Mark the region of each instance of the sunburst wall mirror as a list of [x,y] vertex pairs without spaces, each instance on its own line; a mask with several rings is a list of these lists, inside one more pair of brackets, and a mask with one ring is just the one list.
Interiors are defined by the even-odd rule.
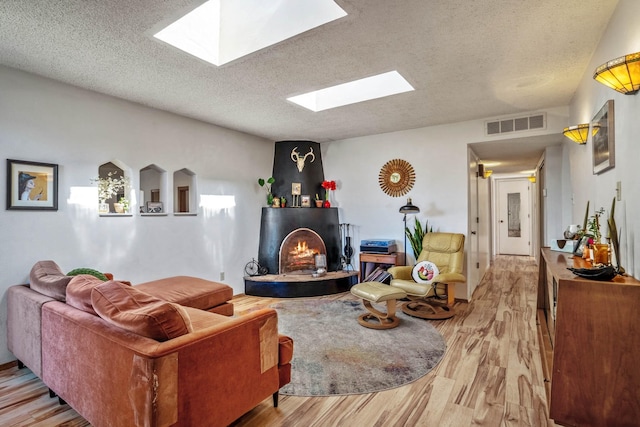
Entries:
[[387,194],[393,197],[399,197],[408,193],[412,188],[415,182],[415,171],[410,163],[402,159],[393,159],[384,164],[381,169],[379,175],[379,184],[382,190]]

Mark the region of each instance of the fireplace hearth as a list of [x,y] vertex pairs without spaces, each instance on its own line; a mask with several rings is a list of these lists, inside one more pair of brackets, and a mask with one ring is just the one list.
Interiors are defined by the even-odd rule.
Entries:
[[[288,199],[292,191],[292,183],[298,184],[300,194],[314,194],[322,192],[321,184],[324,179],[320,144],[309,141],[278,141],[275,146],[273,173],[275,180],[271,188],[274,195],[287,198],[288,208],[262,207],[258,257],[258,263],[269,272],[263,276],[245,276],[245,294],[250,295],[273,297],[289,297],[316,296],[348,291],[353,284],[357,283],[357,273],[342,271],[341,246],[338,212],[337,208],[324,208],[294,207],[293,200]],[[321,272],[316,272],[315,255],[325,255],[326,263]]]
[[[341,264],[341,245],[339,229],[338,212],[336,208],[268,208],[264,207],[262,213],[258,259],[260,265],[267,268],[268,274],[264,276],[245,277],[245,294],[250,295],[272,297],[303,297],[325,295],[348,291],[358,280],[357,272],[339,271]],[[313,277],[316,254],[326,254],[328,275],[320,277]]]

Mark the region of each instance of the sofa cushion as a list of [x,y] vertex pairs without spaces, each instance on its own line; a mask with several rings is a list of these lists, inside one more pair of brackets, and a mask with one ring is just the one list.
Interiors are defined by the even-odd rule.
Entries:
[[107,322],[140,335],[160,341],[165,341],[188,333],[193,330],[188,313],[179,305],[161,300],[134,288],[116,281],[108,281],[93,287],[91,294],[92,305],[96,313]]
[[38,261],[32,268],[30,274],[30,288],[44,295],[64,302],[66,297],[66,288],[71,278],[63,273],[59,266],[54,261],[48,260]]
[[147,293],[165,301],[176,303],[181,305],[209,311],[212,307],[216,307],[232,299],[233,295],[233,289],[229,286],[224,284],[190,276],[176,276],[134,285],[137,289]]
[[82,274],[72,277],[66,288],[66,303],[76,308],[91,314],[97,315],[92,304],[91,294],[94,287],[105,282],[92,275]]

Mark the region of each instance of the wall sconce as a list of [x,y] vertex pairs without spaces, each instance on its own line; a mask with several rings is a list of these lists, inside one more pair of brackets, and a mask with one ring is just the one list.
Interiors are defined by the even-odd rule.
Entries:
[[627,55],[609,61],[596,68],[593,78],[603,84],[621,93],[628,95],[637,93],[640,88],[640,52]]
[[528,177],[528,179],[531,183],[535,183],[536,182],[536,178],[532,173],[532,175]]
[[491,175],[493,171],[485,169],[485,165],[481,163],[478,164],[477,176],[481,178],[486,179]]
[[564,128],[563,132],[564,136],[581,145],[586,144],[588,138],[589,128],[590,125],[588,124],[581,124]]

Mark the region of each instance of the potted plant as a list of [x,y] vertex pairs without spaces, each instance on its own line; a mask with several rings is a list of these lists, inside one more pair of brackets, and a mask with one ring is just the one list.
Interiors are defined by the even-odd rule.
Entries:
[[318,193],[316,193],[315,198],[315,203],[316,207],[321,208],[323,205],[323,200],[319,197]]
[[117,195],[119,191],[128,189],[130,185],[130,178],[121,176],[118,178],[114,178],[114,172],[109,172],[106,178],[100,177],[90,180],[93,182],[98,184],[99,209],[100,213],[109,213],[109,207],[107,203],[107,200]]
[[285,206],[286,208],[287,199],[283,196],[281,197],[280,198],[280,207],[284,208]]
[[272,177],[267,178],[269,179],[258,178],[258,184],[262,187],[264,187],[267,193],[267,203],[268,207],[273,205],[274,197],[271,191],[271,186],[275,181],[276,180]]
[[118,213],[128,213],[129,211],[129,201],[125,197],[121,197],[117,203],[114,203],[114,208],[117,214]]
[[336,190],[336,182],[334,181],[328,181],[326,180],[322,182],[322,186],[325,190],[325,200],[323,204],[324,207],[327,208],[331,207],[331,205],[329,199],[330,191],[332,190]]
[[427,233],[432,232],[432,226],[430,229],[426,220],[424,228],[416,216],[414,229],[413,233],[407,226],[405,229],[405,233],[407,237],[411,244],[414,254],[416,261],[422,250],[422,245],[424,237]]

